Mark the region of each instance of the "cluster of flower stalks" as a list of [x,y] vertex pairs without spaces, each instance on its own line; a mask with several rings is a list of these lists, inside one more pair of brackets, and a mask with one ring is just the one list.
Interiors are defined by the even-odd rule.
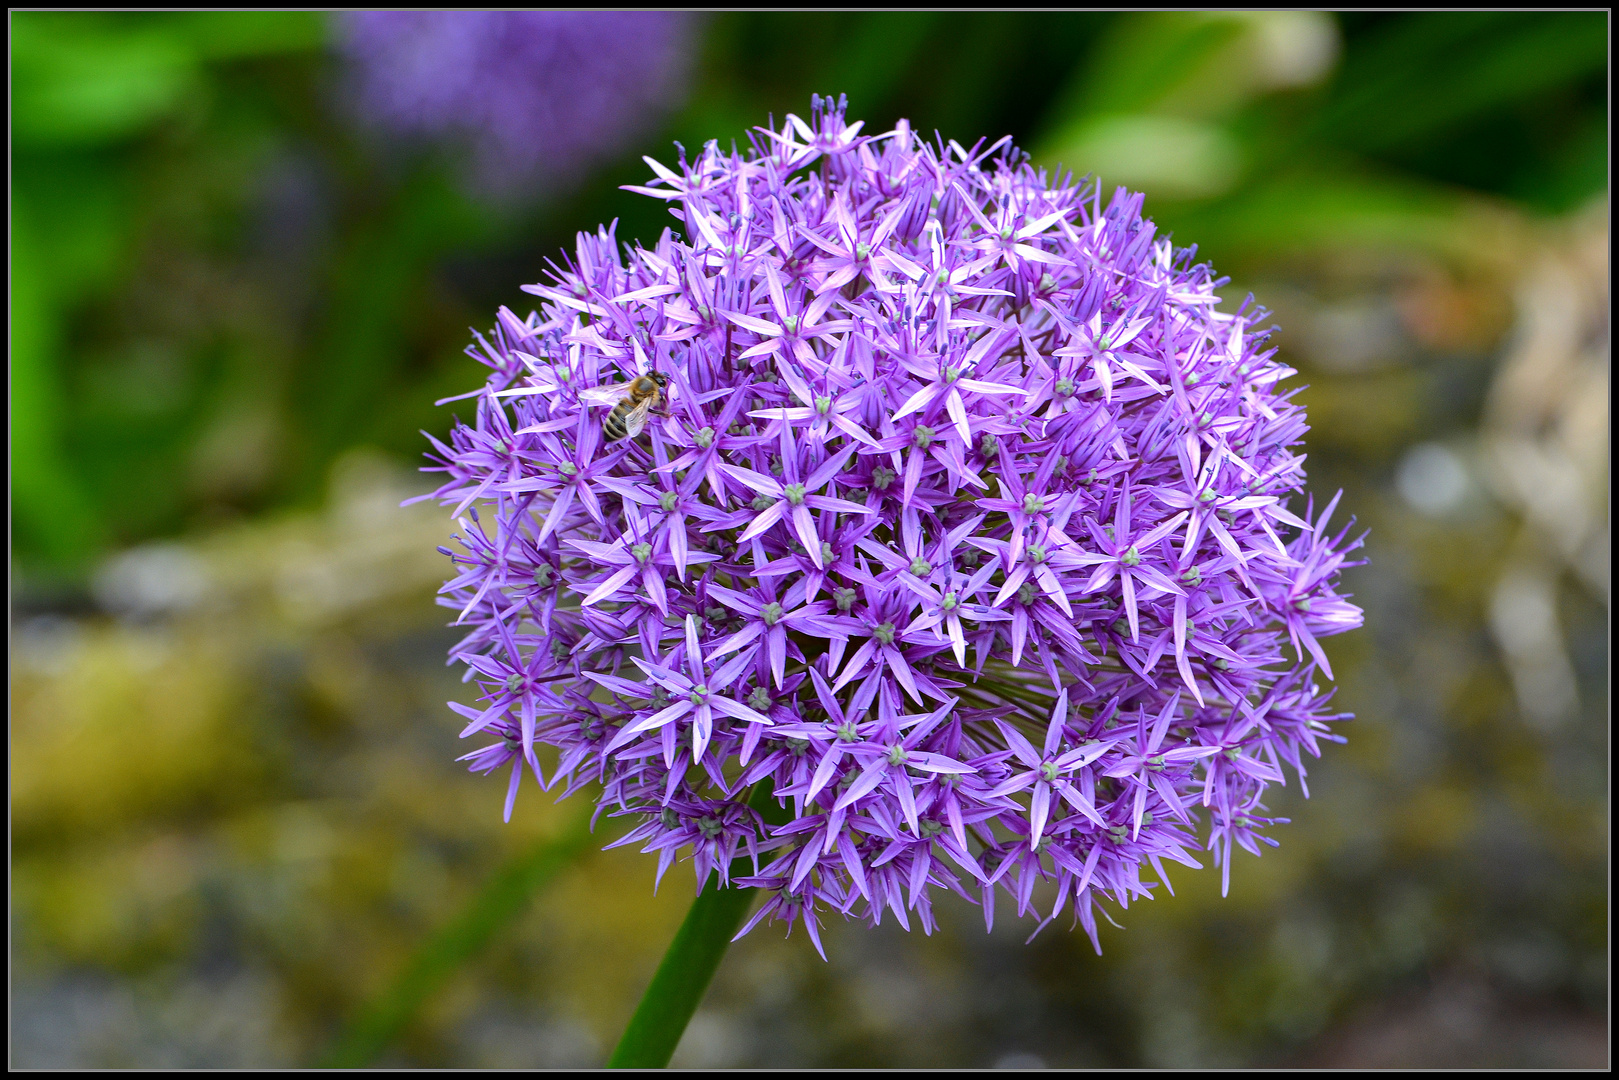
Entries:
[[[466,758],[478,772],[510,765],[507,817],[526,768],[544,788],[601,785],[599,810],[634,819],[624,840],[659,854],[658,877],[684,852],[699,876],[768,891],[754,919],[803,920],[813,939],[829,911],[933,928],[936,888],[981,902],[989,922],[999,888],[1024,915],[1037,882],[1054,882],[1040,925],[1067,912],[1096,940],[1097,900],[1149,897],[1171,860],[1195,867],[1202,847],[1228,877],[1233,850],[1270,842],[1262,793],[1336,735],[1319,676],[1332,677],[1316,639],[1357,626],[1361,615],[1333,586],[1354,542],[1286,506],[1302,490],[1304,414],[1277,385],[1291,373],[1265,349],[1259,309],[1220,313],[1212,272],[1141,219],[1141,196],[1047,176],[1004,140],[986,148],[920,140],[907,126],[868,136],[832,101],[817,98],[810,117],[756,130],[746,153],[711,143],[634,191],[667,201],[680,226],[648,248],[621,249],[611,229],[579,237],[576,257],[531,291],[543,305],[525,320],[508,311],[470,353],[493,370],[475,412],[433,456],[462,529],[444,599],[471,632],[452,650],[483,694],[462,735],[495,739]],[[637,375],[658,372],[668,381],[640,435],[611,442],[602,431],[613,401]]]

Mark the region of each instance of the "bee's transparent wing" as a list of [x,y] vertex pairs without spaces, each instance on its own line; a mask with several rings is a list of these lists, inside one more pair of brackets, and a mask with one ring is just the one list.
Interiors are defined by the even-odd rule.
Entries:
[[630,409],[624,419],[626,431],[625,440],[634,440],[644,428],[650,413],[656,401],[656,395],[650,395]]
[[625,387],[621,385],[607,385],[584,389],[579,391],[578,395],[581,402],[589,406],[601,406],[610,407],[614,406],[625,397]]

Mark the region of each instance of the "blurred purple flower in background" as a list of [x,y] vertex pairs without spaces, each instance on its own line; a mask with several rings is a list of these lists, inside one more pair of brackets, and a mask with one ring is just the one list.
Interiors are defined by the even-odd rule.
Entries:
[[622,150],[682,100],[685,88],[691,16],[681,12],[529,11],[371,11],[342,15],[341,48],[353,65],[357,110],[370,125],[405,138],[460,143],[469,151],[468,180],[483,193],[507,200],[567,185],[594,164]]
[[[998,888],[1025,914],[1037,881],[1055,883],[1046,922],[1068,910],[1096,942],[1095,899],[1150,897],[1168,859],[1198,867],[1191,849],[1205,845],[1228,878],[1233,848],[1269,843],[1263,791],[1334,735],[1319,637],[1359,626],[1361,612],[1334,589],[1353,542],[1328,526],[1337,502],[1296,517],[1285,504],[1303,489],[1304,412],[1277,385],[1291,373],[1266,346],[1262,308],[1220,313],[1214,274],[1141,217],[1142,196],[1044,175],[1011,145],[924,144],[904,125],[872,137],[845,123],[842,105],[817,98],[810,118],[755,132],[752,153],[723,152],[714,141],[635,191],[669,201],[686,234],[622,252],[610,228],[579,237],[576,259],[531,291],[545,303],[525,320],[506,310],[472,354],[493,370],[471,426],[459,424],[435,455],[463,530],[444,600],[472,630],[452,653],[483,692],[463,734],[498,738],[467,758],[481,772],[509,765],[508,816],[526,764],[543,787],[603,784],[599,808],[637,822],[624,840],[660,853],[659,877],[688,845],[700,874],[771,891],[755,918],[803,919],[818,948],[817,920],[830,911],[933,927],[932,892],[941,887],[992,908]],[[668,378],[667,395],[638,438],[605,441],[603,391],[655,370]],[[748,804],[758,784],[786,809],[786,824],[770,825]],[[753,872],[730,879],[742,854]]]

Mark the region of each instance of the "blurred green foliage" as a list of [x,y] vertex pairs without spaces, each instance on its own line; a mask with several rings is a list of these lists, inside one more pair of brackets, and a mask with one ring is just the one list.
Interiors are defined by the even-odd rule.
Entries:
[[1117,22],[1098,49],[1098,62],[1077,72],[1061,99],[1066,103],[1042,142],[1042,157],[1160,194],[1157,220],[1198,240],[1223,269],[1240,270],[1283,255],[1352,249],[1423,250],[1452,258],[1473,256],[1481,195],[1515,197],[1541,210],[1565,211],[1606,186],[1606,141],[1591,142],[1591,133],[1605,128],[1605,21],[1596,14],[1464,13],[1333,18],[1319,13],[1161,13]]
[[[303,13],[68,14],[12,13],[12,462],[17,554],[78,570],[107,543],[174,530],[185,487],[173,484],[175,461],[195,444],[218,358],[188,355],[203,350],[186,338],[220,311],[181,311],[181,326],[155,326],[120,308],[141,297],[142,278],[152,273],[149,246],[206,244],[209,215],[238,211],[249,196],[254,153],[279,124],[250,98],[232,93],[217,71],[225,63],[242,68],[312,53],[325,39],[321,18]],[[205,307],[215,297],[185,297]]]
[[[441,155],[410,157],[366,139],[347,114],[327,16],[304,13],[12,13],[12,487],[20,674],[12,688],[14,934],[34,1004],[22,1015],[31,1063],[296,1065],[334,1054],[401,1064],[586,1065],[603,1061],[689,902],[684,878],[651,897],[649,860],[627,849],[559,864],[578,819],[536,798],[500,827],[501,783],[459,773],[443,698],[467,692],[441,665],[447,638],[430,603],[447,526],[432,507],[397,510],[414,488],[396,472],[454,412],[431,403],[475,385],[466,327],[486,325],[578,230],[618,218],[620,239],[652,240],[670,221],[662,204],[617,189],[646,175],[637,155],[738,137],[768,114],[805,110],[810,92],[845,93],[873,131],[901,117],[964,142],[1009,133],[1042,160],[1147,191],[1147,213],[1278,312],[1282,354],[1307,376],[1312,490],[1336,490],[1372,529],[1371,565],[1351,575],[1368,624],[1330,649],[1355,727],[1312,775],[1312,802],[1280,794],[1283,850],[1240,863],[1226,901],[1210,873],[1175,879],[1179,897],[1136,907],[1101,959],[1054,926],[1028,947],[1006,916],[988,938],[964,908],[934,939],[835,927],[829,965],[763,931],[734,947],[675,1064],[981,1065],[1022,1050],[1059,1065],[1349,1062],[1322,1041],[1384,998],[1456,970],[1549,1008],[1599,1009],[1606,1002],[1606,571],[1544,571],[1588,586],[1553,593],[1579,703],[1556,730],[1528,726],[1491,633],[1492,583],[1517,565],[1564,565],[1518,507],[1476,493],[1448,518],[1416,512],[1395,489],[1412,443],[1474,444],[1503,355],[1586,357],[1587,383],[1553,370],[1554,397],[1606,398],[1606,341],[1557,302],[1606,311],[1606,269],[1580,253],[1607,218],[1569,217],[1608,189],[1606,13],[723,13],[704,17],[689,99],[646,144],[542,202],[499,210],[467,198]],[[112,618],[86,585],[116,551],[177,536],[205,585],[195,606]],[[129,1021],[110,1050],[75,1029],[56,1051],[36,1040],[79,1015],[61,997],[95,975],[176,1011]],[[1586,459],[1606,461],[1605,415],[1583,423]],[[189,1019],[178,987],[203,986],[204,1020]]]

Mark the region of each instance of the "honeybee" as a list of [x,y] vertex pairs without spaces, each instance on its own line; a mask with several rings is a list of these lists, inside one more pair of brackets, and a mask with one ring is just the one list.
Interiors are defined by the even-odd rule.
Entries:
[[664,393],[668,380],[666,375],[654,371],[638,376],[626,384],[593,388],[582,392],[580,398],[590,404],[613,406],[603,423],[604,441],[611,442],[626,438],[635,439],[644,428],[650,412],[664,400]]

